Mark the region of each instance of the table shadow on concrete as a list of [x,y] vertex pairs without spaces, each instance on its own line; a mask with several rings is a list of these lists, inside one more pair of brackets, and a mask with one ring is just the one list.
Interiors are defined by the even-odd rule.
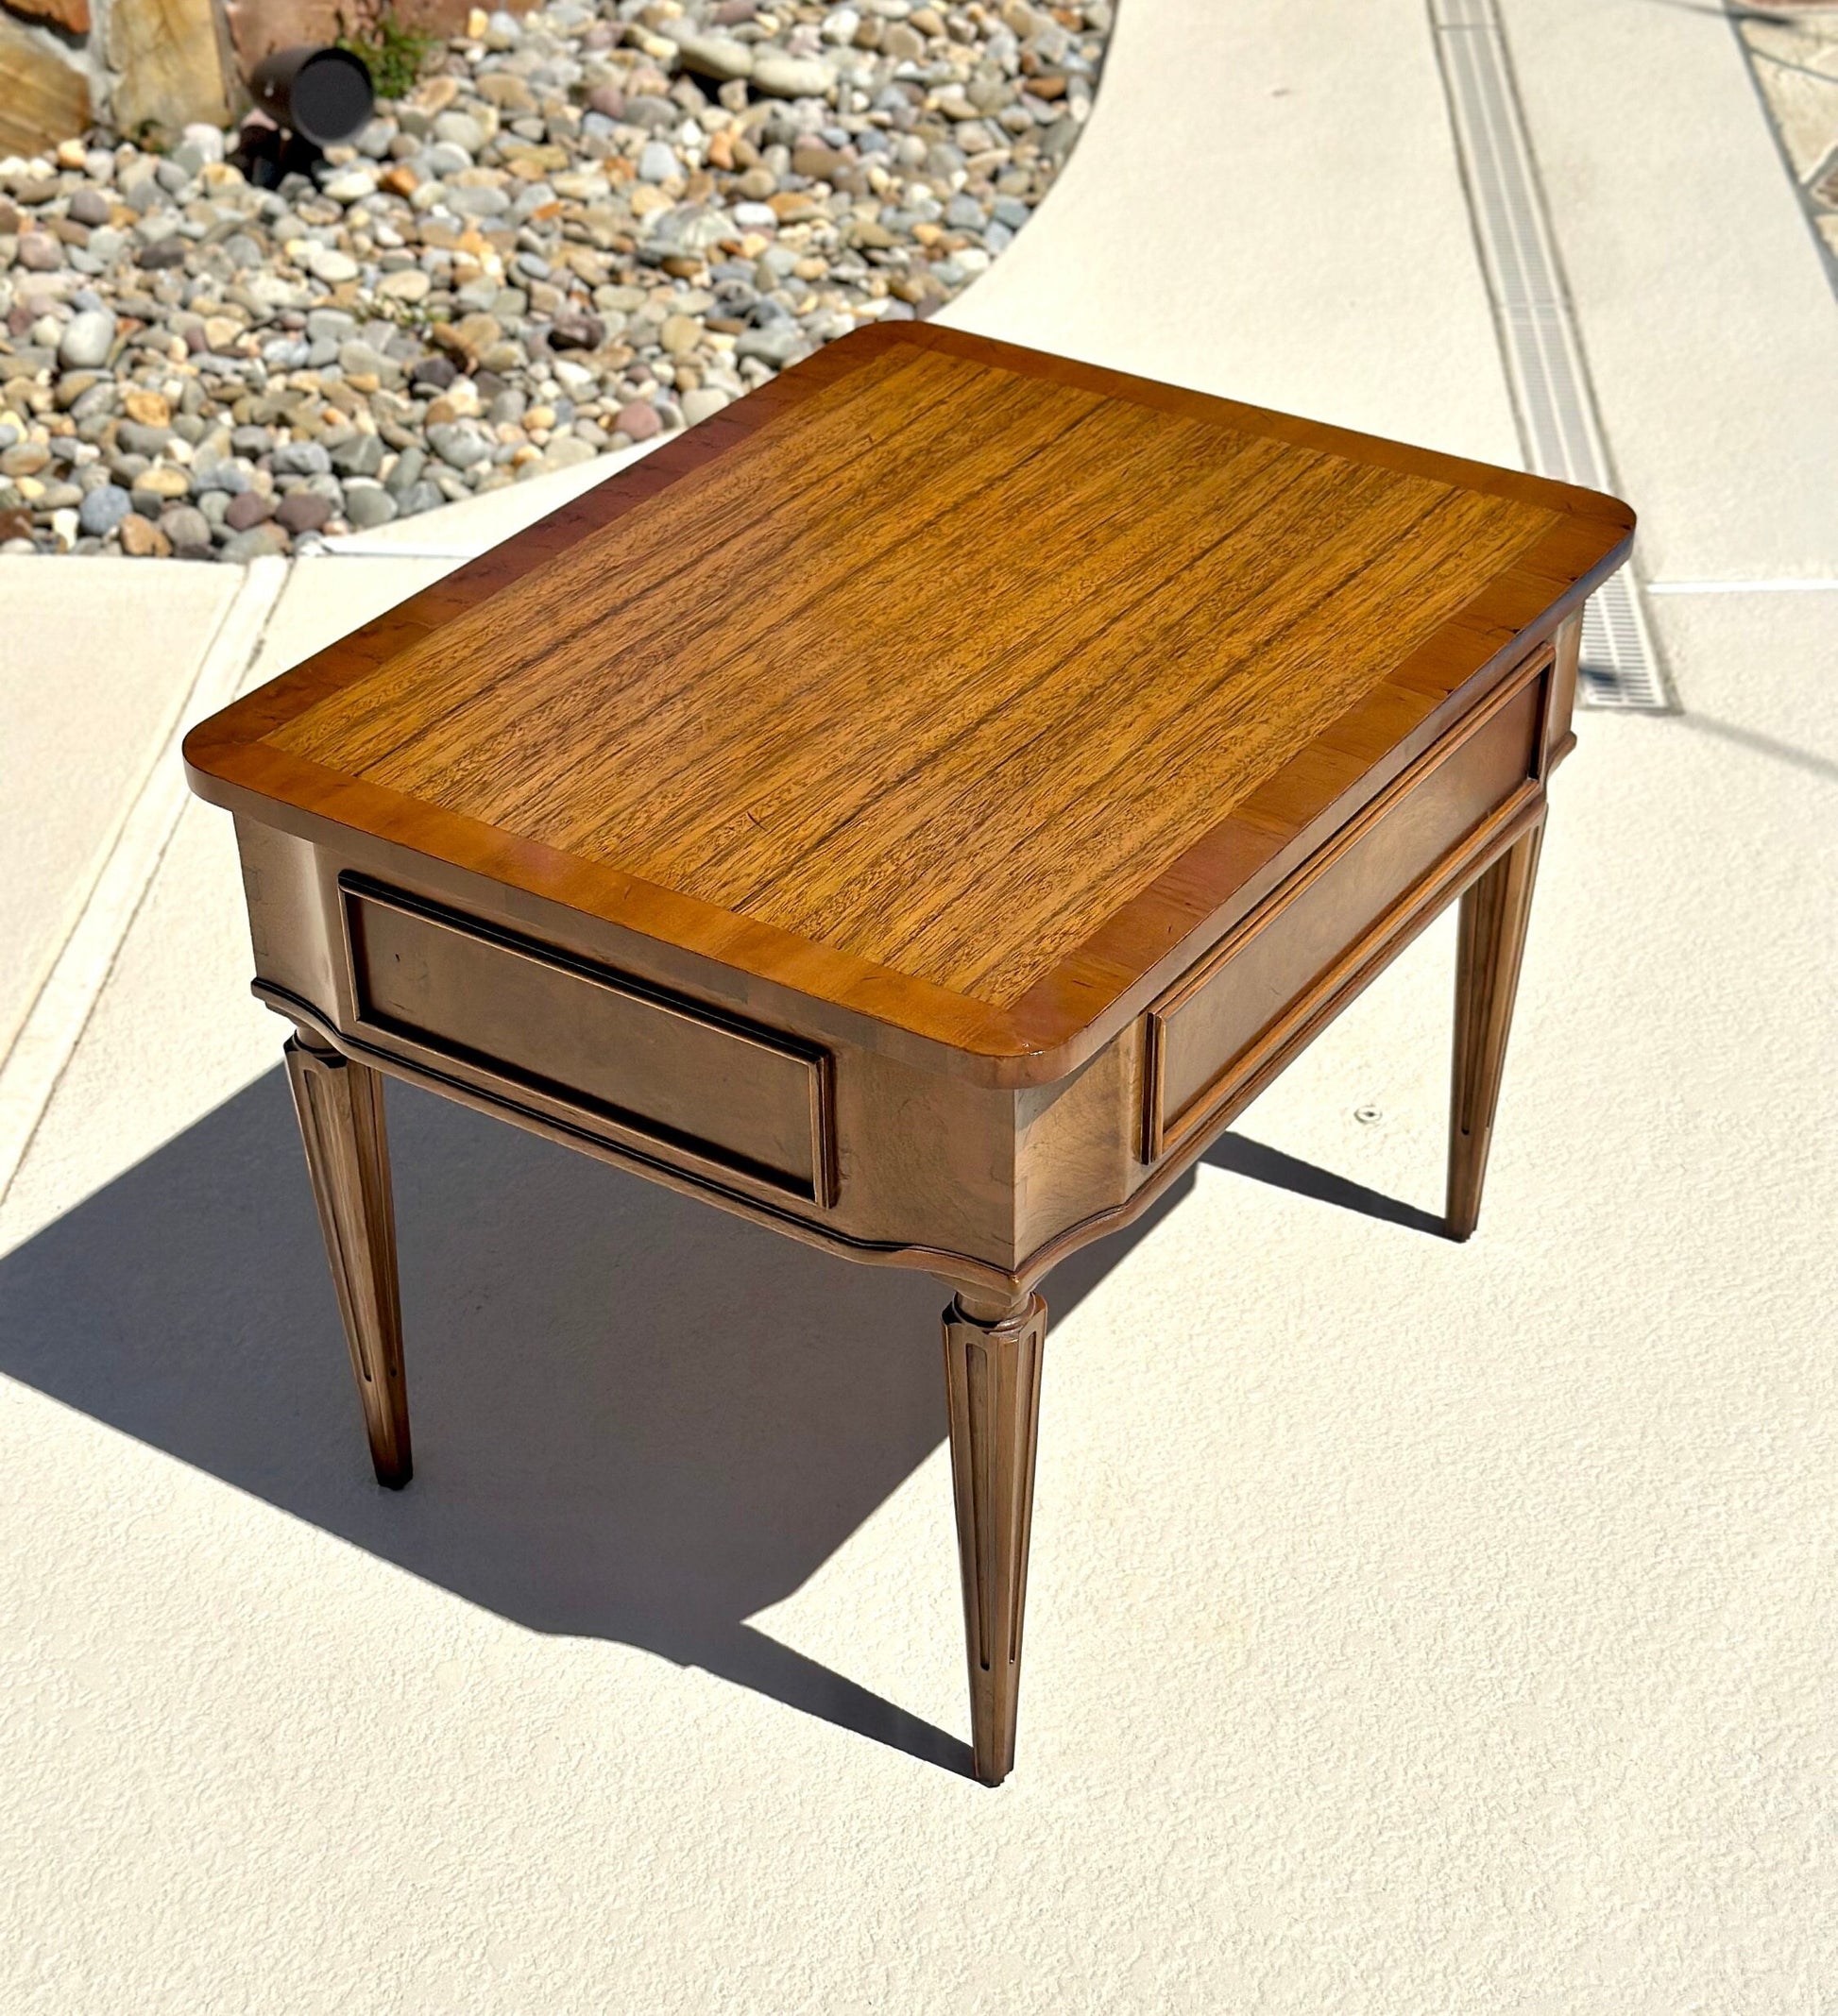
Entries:
[[1447,1237],[1446,1218],[1373,1190],[1250,1138],[1229,1131],[1208,1148],[1202,1159],[1209,1165],[1292,1194],[1417,1231]]
[[[416,1478],[400,1495],[374,1484],[283,1075],[267,1075],[0,1262],[0,1371],[529,1629],[614,1639],[700,1669],[924,1760],[968,1774],[971,1753],[959,1738],[752,1628],[745,1619],[795,1592],[945,1437],[938,1320],[945,1290],[927,1275],[847,1263],[398,1083],[388,1090]],[[1189,1174],[1131,1228],[1074,1255],[1045,1284],[1060,1320],[1192,1190]],[[1220,1165],[1333,1202],[1370,1209],[1372,1195],[1255,1144],[1229,1137],[1210,1153]],[[1375,1213],[1415,1223],[1406,1206]],[[955,1560],[923,1569],[956,1576]]]

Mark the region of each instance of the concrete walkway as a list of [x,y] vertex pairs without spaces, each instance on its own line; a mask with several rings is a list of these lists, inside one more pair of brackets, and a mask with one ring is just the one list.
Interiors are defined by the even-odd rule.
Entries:
[[[454,555],[352,554],[257,573],[0,559],[0,754],[10,799],[0,1081],[0,1529],[1,2005],[49,2012],[909,2011],[1560,2011],[1566,2016],[1815,2016],[1838,1981],[1838,1863],[1831,1851],[1838,1658],[1829,1118],[1838,1091],[1838,593],[1829,470],[1838,465],[1838,311],[1725,19],[1656,0],[1503,0],[1508,37],[1611,452],[1635,504],[1676,716],[1589,718],[1558,786],[1485,1220],[1466,1248],[1437,1239],[1452,932],[1432,931],[1239,1126],[1166,1211],[1054,1276],[1019,1771],[993,1795],[954,1770],[965,1719],[931,1283],[832,1262],[411,1092],[390,1097],[420,1474],[400,1500],[371,1485],[268,1015],[252,1006],[229,822],[172,792],[172,727],[455,565]],[[951,313],[965,327],[1502,461],[1517,442],[1421,5],[1126,0],[1091,129],[1036,223]]]

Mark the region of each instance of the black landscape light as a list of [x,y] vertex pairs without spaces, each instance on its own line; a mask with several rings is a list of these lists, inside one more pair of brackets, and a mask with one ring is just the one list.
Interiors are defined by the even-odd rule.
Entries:
[[249,76],[249,87],[256,105],[278,127],[289,129],[319,148],[351,140],[371,120],[376,95],[368,67],[349,50],[327,46],[301,45],[274,52],[264,59]]

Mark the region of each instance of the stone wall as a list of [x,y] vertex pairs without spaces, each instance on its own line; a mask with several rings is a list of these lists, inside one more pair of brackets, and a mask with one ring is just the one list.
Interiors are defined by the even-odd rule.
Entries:
[[191,122],[229,123],[238,104],[227,29],[212,0],[5,0],[0,6],[0,156],[38,154],[100,122],[131,138],[158,130],[173,135]]
[[[461,31],[474,0],[0,0],[0,157],[42,154],[98,123],[134,141],[174,135],[194,122],[227,125],[248,108],[243,80],[264,57],[280,49],[330,44],[340,36],[373,37],[385,14],[403,28],[444,39]],[[525,15],[535,0],[507,0],[510,13]]]

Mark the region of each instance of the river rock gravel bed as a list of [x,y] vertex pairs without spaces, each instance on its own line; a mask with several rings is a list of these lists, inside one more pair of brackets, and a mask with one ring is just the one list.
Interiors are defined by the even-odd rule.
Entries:
[[45,159],[0,161],[0,551],[103,552],[239,561],[378,526],[694,424],[822,344],[866,322],[928,314],[1001,254],[1047,191],[1086,118],[1111,18],[1110,0],[1047,7],[1022,0],[956,7],[867,0],[832,8],[740,0],[561,0],[524,17],[475,12],[406,98],[383,104],[356,143],[264,190],[223,157],[227,135],[194,127],[165,154],[94,135]]

